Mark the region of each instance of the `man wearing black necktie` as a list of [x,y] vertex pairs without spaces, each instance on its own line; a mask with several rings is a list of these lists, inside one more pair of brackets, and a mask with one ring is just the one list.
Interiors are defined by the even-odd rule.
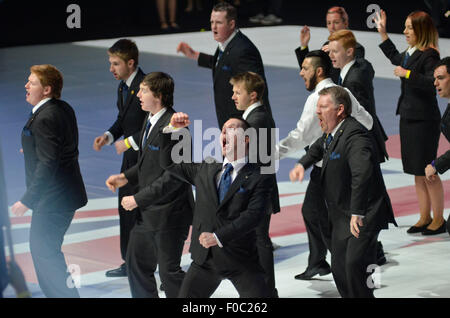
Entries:
[[[220,138],[224,163],[173,163],[169,150],[175,142],[171,140],[171,127],[166,127],[160,135],[162,148],[160,163],[166,169],[186,182],[196,186],[196,195],[190,252],[193,260],[181,287],[179,297],[186,298],[203,298],[210,297],[220,284],[223,278],[229,279],[235,287],[241,297],[270,297],[272,292],[267,286],[264,279],[264,272],[259,263],[256,245],[256,229],[268,207],[272,182],[271,175],[261,173],[257,164],[248,163],[248,152],[249,136],[244,136],[244,132],[249,126],[243,119],[233,118],[225,122]],[[170,126],[177,128],[187,127],[190,123],[188,114],[177,113],[172,116]]]
[[304,171],[315,163],[323,159],[321,174],[321,180],[331,225],[331,268],[338,291],[342,297],[373,297],[373,290],[376,282],[372,282],[369,277],[376,267],[376,244],[378,235],[381,229],[388,229],[388,223],[395,223],[391,203],[385,186],[372,140],[367,130],[351,116],[351,101],[349,95],[345,89],[339,86],[334,86],[321,90],[316,112],[319,119],[321,128],[324,133],[309,149],[290,173],[291,181],[303,181]]
[[[154,72],[147,75],[141,83],[138,95],[143,110],[148,112],[148,117],[141,130],[141,136],[138,140],[140,146],[138,162],[134,165],[120,174],[110,176],[106,182],[108,188],[113,191],[127,184],[138,185],[138,190],[132,195],[124,196],[121,203],[125,210],[132,211],[139,206],[140,210],[136,224],[131,232],[126,259],[128,275],[132,297],[139,298],[158,298],[158,292],[155,277],[156,267],[159,266],[159,274],[167,298],[177,297],[182,282],[185,274],[180,265],[181,257],[184,245],[192,219],[192,211],[193,199],[191,187],[161,168],[159,164],[161,147],[158,136],[159,130],[168,125],[174,111],[172,108],[174,84],[172,79],[169,75],[159,72]],[[172,149],[164,149],[170,155]]]
[[[260,75],[267,82],[265,78],[264,69],[260,53],[254,44],[243,34],[236,28],[237,18],[237,11],[233,6],[225,2],[221,2],[214,6],[211,15],[211,28],[214,38],[218,43],[218,47],[214,55],[210,55],[193,50],[186,42],[180,42],[177,48],[177,52],[181,52],[189,58],[197,61],[199,66],[212,69],[214,92],[214,97],[216,112],[219,128],[222,128],[225,122],[232,117],[240,117],[243,112],[236,109],[234,104],[231,98],[233,94],[231,85],[229,82],[232,76],[245,71],[251,71]],[[263,103],[269,112],[270,118],[272,115],[268,95],[268,89],[266,89],[263,98]]]
[[[147,114],[141,109],[139,101],[136,95],[139,89],[139,85],[145,75],[138,66],[138,60],[139,54],[137,46],[133,41],[126,39],[121,39],[116,42],[108,51],[111,72],[115,78],[120,81],[118,89],[117,105],[118,111],[117,119],[109,129],[102,135],[95,138],[93,148],[99,152],[104,145],[110,145],[114,142],[118,154],[124,153],[120,172],[122,172],[131,167],[137,162],[139,146],[138,143],[140,132],[140,128]],[[125,260],[130,232],[136,221],[138,209],[131,213],[124,210],[120,204],[121,201],[124,196],[134,194],[136,189],[129,185],[119,188],[118,198],[120,203],[118,207],[120,220],[120,247],[122,259]],[[106,272],[106,276],[111,277],[127,276],[125,262],[120,267]],[[124,135],[124,139],[120,140],[118,139]]]

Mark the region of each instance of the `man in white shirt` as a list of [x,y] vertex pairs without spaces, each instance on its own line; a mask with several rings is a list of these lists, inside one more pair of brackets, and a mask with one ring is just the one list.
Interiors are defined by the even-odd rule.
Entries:
[[[300,75],[304,80],[307,91],[313,91],[305,103],[302,114],[295,128],[283,139],[279,143],[276,148],[280,159],[284,158],[310,145],[318,139],[322,134],[318,118],[316,114],[316,108],[319,97],[319,91],[324,88],[336,85],[329,76],[332,66],[331,61],[327,53],[321,50],[316,50],[308,53],[303,62]],[[321,161],[314,165],[310,175],[310,181],[305,196],[302,208],[302,213],[308,235],[310,254],[308,260],[308,266],[305,272],[295,276],[296,279],[307,280],[312,278],[317,275],[325,275],[330,273],[330,267],[326,260],[327,248],[330,249],[330,232],[328,222],[328,213],[325,204],[320,180],[321,168]],[[371,115],[361,106],[353,95],[349,93],[352,103],[352,115],[369,130],[372,128],[373,121]]]

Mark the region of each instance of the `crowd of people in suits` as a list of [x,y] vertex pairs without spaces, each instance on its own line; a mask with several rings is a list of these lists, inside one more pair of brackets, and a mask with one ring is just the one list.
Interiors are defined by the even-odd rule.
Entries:
[[[241,297],[278,297],[274,271],[273,247],[269,234],[271,215],[281,211],[275,171],[261,172],[271,164],[262,158],[261,142],[256,149],[256,162],[251,161],[251,143],[265,131],[270,160],[279,160],[303,148],[307,151],[290,172],[291,181],[302,181],[307,168],[313,167],[302,208],[309,244],[308,268],[294,278],[305,280],[331,272],[341,297],[374,297],[374,288],[368,284],[370,273],[367,269],[372,264],[383,265],[386,261],[378,233],[396,222],[379,164],[389,159],[385,144],[387,136],[377,116],[373,88],[374,69],[364,57],[364,48],[348,28],[348,16],[343,7],[331,7],[325,16],[330,37],[321,49],[309,51],[310,32],[306,25],[300,32],[300,47],[295,50],[306,89],[310,92],[296,127],[277,143],[269,133],[276,127],[272,114],[261,55],[255,45],[236,27],[237,11],[227,2],[215,5],[211,14],[211,29],[218,46],[213,55],[196,51],[187,43],[181,41],[176,50],[204,67],[211,69],[223,162],[175,162],[173,152],[186,151],[175,147],[180,142],[190,142],[190,115],[173,109],[174,80],[164,72],[145,73],[139,66],[139,51],[133,40],[121,39],[108,49],[111,74],[120,81],[117,98],[117,119],[105,133],[94,139],[93,148],[99,152],[104,146],[114,144],[118,154],[123,154],[121,172],[106,179],[107,188],[118,193],[122,266],[105,274],[110,277],[128,276],[132,297],[159,297],[155,274],[157,268],[166,297],[210,297],[224,278],[229,279]],[[34,108],[22,132],[22,144],[25,163],[27,190],[23,197],[12,206],[12,213],[21,217],[29,208],[33,210],[30,240],[31,252],[40,286],[47,297],[79,297],[77,289],[67,284],[70,278],[61,248],[63,239],[76,210],[88,202],[78,162],[78,130],[73,108],[61,99],[62,75],[52,64],[31,66],[26,99]],[[450,98],[450,58],[438,59],[437,34],[429,16],[424,12],[413,12],[406,19],[404,32],[409,48],[400,54],[386,34],[386,13],[382,10],[375,22],[382,38],[381,49],[396,67],[395,72],[402,84],[398,107],[403,168],[405,173],[414,175],[421,219],[407,231],[431,235],[446,232],[446,223],[443,217],[443,187],[439,175],[450,167],[450,151],[437,159],[437,150],[440,131],[449,139],[450,112],[448,107],[442,122],[436,100],[436,90],[441,97]],[[182,251],[191,225],[192,229],[190,249],[192,262],[186,274],[180,266]],[[331,266],[326,261],[327,250],[331,252]],[[256,129],[256,135],[244,134],[250,128]]]

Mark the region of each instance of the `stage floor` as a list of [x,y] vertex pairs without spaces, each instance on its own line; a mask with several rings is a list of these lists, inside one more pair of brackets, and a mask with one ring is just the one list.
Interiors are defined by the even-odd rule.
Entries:
[[[64,86],[62,97],[74,107],[78,120],[80,140],[80,163],[89,198],[88,205],[77,212],[74,220],[65,238],[63,249],[68,262],[80,270],[80,296],[85,297],[131,297],[127,278],[106,278],[104,272],[122,264],[119,248],[119,231],[116,196],[107,189],[104,183],[108,176],[119,171],[121,160],[113,147],[107,147],[99,153],[92,149],[93,139],[110,127],[117,114],[115,103],[117,84],[110,73],[106,50],[116,39],[62,44],[29,46],[0,49],[0,72],[5,80],[0,83],[0,136],[10,206],[20,198],[25,189],[23,159],[20,153],[20,133],[30,110],[25,100],[25,85],[30,65],[49,63],[58,67],[64,73]],[[366,49],[366,57],[374,66],[376,73],[374,82],[376,103],[379,118],[389,136],[388,149],[391,159],[381,166],[399,227],[383,231],[380,235],[388,261],[379,274],[380,287],[375,292],[375,297],[450,297],[450,279],[447,272],[450,267],[450,238],[448,233],[430,237],[406,234],[406,229],[418,220],[418,206],[415,193],[413,176],[403,174],[400,156],[398,118],[395,114],[397,100],[400,93],[400,81],[393,76],[393,68],[377,46],[380,41],[377,32],[354,32],[358,40]],[[339,297],[331,275],[310,281],[296,281],[293,276],[305,270],[308,254],[308,245],[303,220],[300,212],[307,183],[290,183],[288,173],[302,152],[289,158],[282,160],[277,174],[281,199],[282,212],[273,216],[270,231],[273,242],[281,247],[275,251],[275,264],[276,282],[280,297],[298,298]],[[203,130],[216,125],[212,88],[211,71],[197,67],[195,62],[175,53],[177,42],[182,41],[190,43],[194,49],[212,53],[216,47],[210,32],[192,33],[150,36],[134,38],[140,50],[140,65],[145,72],[162,71],[169,73],[175,80],[175,109],[190,114],[192,119],[200,120]],[[300,26],[279,26],[241,29],[260,49],[265,66],[273,115],[282,139],[295,126],[309,92],[304,87],[294,53],[298,43]],[[24,271],[33,297],[43,297],[36,280],[28,244],[29,228],[31,217],[30,211],[25,217],[11,217],[16,258]],[[312,39],[309,47],[318,48],[328,35],[325,28],[311,28]],[[238,297],[230,282],[225,280],[212,297]],[[445,218],[450,214],[450,172],[442,176],[445,193]],[[450,56],[450,39],[441,39],[439,43],[441,56]],[[182,260],[183,268],[187,269],[190,263],[187,239]],[[407,48],[402,35],[391,35],[400,50]],[[450,148],[445,138],[441,136],[439,154]],[[438,98],[442,113],[448,102]],[[14,297],[13,289],[8,288],[4,296]],[[200,158],[202,154],[194,151],[195,158]],[[202,139],[203,145],[210,142]]]

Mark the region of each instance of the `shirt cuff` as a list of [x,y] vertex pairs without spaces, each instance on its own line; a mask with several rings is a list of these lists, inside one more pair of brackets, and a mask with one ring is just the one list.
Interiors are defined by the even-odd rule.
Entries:
[[174,132],[179,130],[181,128],[177,128],[173,126],[170,124],[168,125],[165,127],[163,127],[165,128],[161,131],[166,134]]
[[130,136],[128,137],[127,138],[129,143],[132,148],[136,151],[140,150],[139,149],[139,147],[134,140],[135,139],[131,136]]
[[223,245],[222,244],[215,233],[213,233],[214,236],[217,242],[219,247],[222,248],[223,248]]
[[114,138],[112,134],[108,131],[107,131],[103,133],[105,134],[104,135],[108,136],[107,137],[107,145],[111,145],[114,141]]
[[365,218],[365,216],[364,215],[352,214],[352,216],[356,216],[361,218]]

